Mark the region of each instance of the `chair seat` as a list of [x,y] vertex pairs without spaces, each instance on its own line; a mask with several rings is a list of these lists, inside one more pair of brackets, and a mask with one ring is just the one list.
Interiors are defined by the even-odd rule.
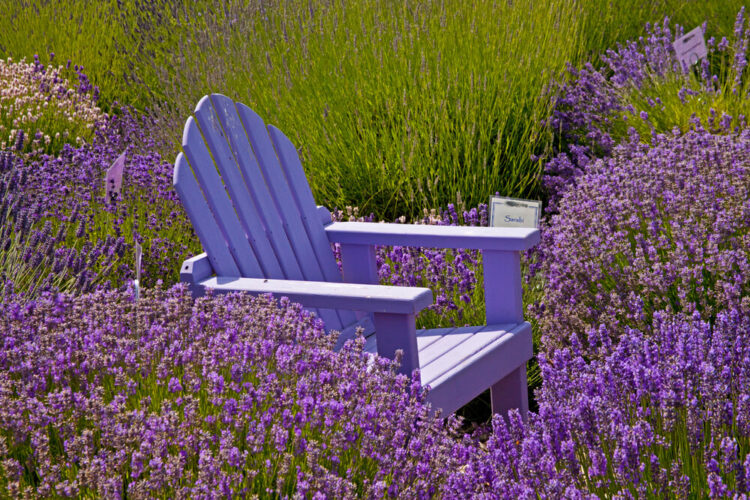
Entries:
[[[452,413],[482,393],[487,387],[486,380],[500,380],[520,365],[529,360],[533,356],[531,325],[527,322],[505,324],[417,330],[417,342],[422,385],[431,387],[428,398],[435,409],[441,408],[444,415]],[[377,354],[376,334],[366,331],[366,342],[363,350],[371,354]],[[339,340],[338,345],[355,336],[353,329],[347,329]]]

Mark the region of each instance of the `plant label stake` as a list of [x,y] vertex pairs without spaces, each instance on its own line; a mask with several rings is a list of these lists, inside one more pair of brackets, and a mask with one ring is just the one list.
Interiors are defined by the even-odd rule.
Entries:
[[123,170],[125,161],[125,153],[122,153],[113,163],[106,172],[105,185],[106,199],[112,203],[115,201],[115,197],[120,197],[121,194]]
[[689,68],[694,64],[707,56],[707,49],[701,27],[699,26],[673,42],[673,47],[681,66]]
[[492,196],[490,199],[490,226],[495,227],[517,227],[538,228],[539,218],[541,210],[541,201]]
[[134,284],[135,300],[137,301],[139,298],[139,293],[140,277],[142,253],[142,247],[137,241],[135,244],[135,252],[136,274],[136,280],[134,280]]

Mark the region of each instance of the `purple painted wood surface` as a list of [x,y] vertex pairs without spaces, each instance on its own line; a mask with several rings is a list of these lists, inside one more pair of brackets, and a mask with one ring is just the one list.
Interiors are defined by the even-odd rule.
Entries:
[[253,277],[262,277],[262,271],[228,196],[226,190],[218,173],[211,155],[204,142],[196,122],[190,117],[187,122],[183,134],[183,149],[212,212],[237,266],[240,270],[242,276]]
[[225,96],[213,95],[212,99],[219,111],[219,118],[226,131],[242,173],[244,181],[258,212],[260,219],[281,269],[281,275],[270,274],[266,277],[275,278],[303,279],[303,275],[293,251],[282,220],[262,173],[254,152],[243,127],[243,123],[238,112],[253,113],[243,105],[231,106],[225,101]]
[[[299,219],[312,248],[324,281],[333,282],[342,282],[342,277],[338,269],[331,247],[319,218],[318,210],[297,153],[296,149],[289,139],[279,130],[272,126],[268,126],[268,131],[276,150],[279,161],[292,194],[294,203],[297,209]],[[353,313],[341,308],[338,312],[341,322],[344,326],[354,323],[357,319]]]
[[213,269],[209,261],[208,255],[205,252],[188,259],[183,262],[180,271],[180,281],[182,282],[196,284],[210,277],[213,273]]
[[504,323],[508,322],[519,323],[523,321],[522,288],[520,269],[520,252],[482,250],[483,259],[486,323],[491,324]]
[[[444,413],[451,413],[482,393],[489,385],[493,385],[521,366],[525,369],[525,365],[533,353],[530,323],[524,322],[509,329],[509,325],[487,325],[478,332],[431,363],[422,367],[422,383],[432,387],[429,399],[435,407],[443,409]],[[508,400],[519,399],[526,394],[526,382],[524,378],[523,388],[514,389],[512,394],[507,394]],[[460,334],[463,328],[458,328],[438,342],[447,342],[452,335]]]
[[[376,267],[376,258],[373,246],[365,245],[355,245],[343,244],[341,247],[341,254],[343,277],[343,281],[349,283],[378,284],[379,280]],[[357,319],[362,319],[365,313],[357,310],[356,315]]]
[[[287,180],[265,124],[259,116],[246,107],[238,106],[239,115],[251,144],[263,177],[282,221],[285,233],[289,240],[294,255],[302,273],[302,277],[293,279],[302,279],[310,281],[327,281],[304,226],[301,214],[294,200],[294,196]],[[345,318],[341,318],[336,310],[320,310],[320,315],[327,324],[337,329],[344,328],[356,320],[352,314],[345,314]]]
[[197,183],[183,154],[179,153],[176,159],[173,177],[173,184],[179,196],[203,247],[208,255],[211,265],[217,274],[224,276],[240,276],[240,272],[230,252],[226,242],[220,231],[216,220],[204,198]]
[[454,226],[441,226],[414,224],[399,224],[352,222],[336,222],[324,228],[330,242],[358,244],[412,246],[442,248],[458,248],[514,251],[527,250],[539,242],[539,230],[531,228],[501,228]]
[[332,216],[330,211],[326,207],[318,205],[317,208],[318,216],[321,223],[324,227],[332,224]]
[[305,306],[318,308],[330,307],[333,302],[339,307],[351,310],[361,310],[372,312],[414,315],[432,303],[432,293],[428,288],[410,287],[393,287],[381,285],[374,285],[265,279],[237,277],[236,278],[212,277],[200,282],[202,286],[212,288],[221,293],[236,291],[242,291],[254,294],[262,294],[271,293],[277,296],[285,296]]
[[[394,359],[397,350],[402,350],[401,364],[398,371],[410,377],[414,369],[420,368],[419,355],[416,338],[415,314],[397,314],[395,308],[385,312],[374,311],[373,318],[376,334],[377,353],[382,357]],[[431,292],[430,294],[430,304],[432,303]],[[386,287],[391,289],[400,287]]]
[[511,409],[518,409],[525,421],[528,414],[528,398],[527,381],[526,364],[524,363],[504,377],[498,382],[491,386],[490,390],[491,394],[491,405],[493,413],[504,415]]
[[[219,292],[244,291],[255,294],[268,293],[287,297],[309,308],[317,308],[328,329],[342,331],[337,346],[355,337],[357,327],[365,327],[365,350],[392,358],[396,350],[403,350],[402,374],[420,367],[422,383],[433,387],[428,400],[448,414],[454,411],[490,386],[494,411],[503,413],[511,407],[527,410],[525,364],[532,354],[531,327],[523,319],[519,252],[539,242],[537,229],[434,226],[422,225],[331,222],[330,213],[324,207],[316,207],[294,145],[278,129],[267,127],[254,111],[223,96],[215,95],[202,99],[196,110],[198,125],[191,117],[186,124],[183,142],[186,156],[178,155],[175,165],[174,184],[206,252],[183,262],[181,280],[188,283],[197,296],[210,287]],[[373,245],[395,245],[452,248],[475,248],[483,250],[487,326],[436,329],[415,332],[415,314],[432,303],[432,292],[426,288],[379,286]],[[330,250],[330,242],[341,242],[343,283]]]
[[[227,139],[227,134],[244,136],[244,132],[235,113],[234,121],[239,130],[228,129],[226,135],[211,99],[205,97],[196,106],[195,115],[203,135],[209,146],[213,159],[219,170],[223,184],[231,197],[231,203],[240,221],[246,237],[261,267],[263,277],[283,278],[283,276],[278,260],[267,236],[256,207],[244,181],[238,163]],[[231,126],[233,119],[225,117]]]

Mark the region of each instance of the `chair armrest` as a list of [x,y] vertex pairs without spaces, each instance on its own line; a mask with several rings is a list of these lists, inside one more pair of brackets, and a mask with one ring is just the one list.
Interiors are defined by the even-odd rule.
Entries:
[[183,261],[180,270],[180,281],[186,283],[195,284],[211,276],[214,272],[209,260],[208,256],[205,252]]
[[432,292],[426,288],[344,283],[321,282],[252,278],[220,277],[212,277],[196,283],[202,287],[211,288],[220,293],[239,291],[255,294],[271,293],[277,296],[287,296],[290,300],[311,308],[332,308],[379,313],[402,314],[415,314],[432,303]]
[[477,249],[503,251],[522,251],[532,247],[538,243],[540,238],[538,228],[515,228],[460,226],[445,226],[410,224],[352,222],[334,222],[324,228],[330,242],[357,245],[379,245]]

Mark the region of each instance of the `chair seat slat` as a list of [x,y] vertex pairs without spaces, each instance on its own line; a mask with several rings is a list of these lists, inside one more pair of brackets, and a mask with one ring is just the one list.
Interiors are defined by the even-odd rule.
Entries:
[[[472,364],[474,359],[485,351],[513,338],[512,332],[520,327],[522,328],[527,324],[523,323],[518,325],[492,325],[482,327],[467,339],[459,343],[452,349],[448,349],[422,369],[423,383],[431,382],[436,385],[463,369],[464,366]],[[461,335],[463,329],[458,329],[453,335]],[[530,358],[532,354],[529,350],[528,356],[524,361]],[[450,342],[450,338],[444,338],[444,342]],[[509,330],[505,328],[509,326],[513,327]]]

